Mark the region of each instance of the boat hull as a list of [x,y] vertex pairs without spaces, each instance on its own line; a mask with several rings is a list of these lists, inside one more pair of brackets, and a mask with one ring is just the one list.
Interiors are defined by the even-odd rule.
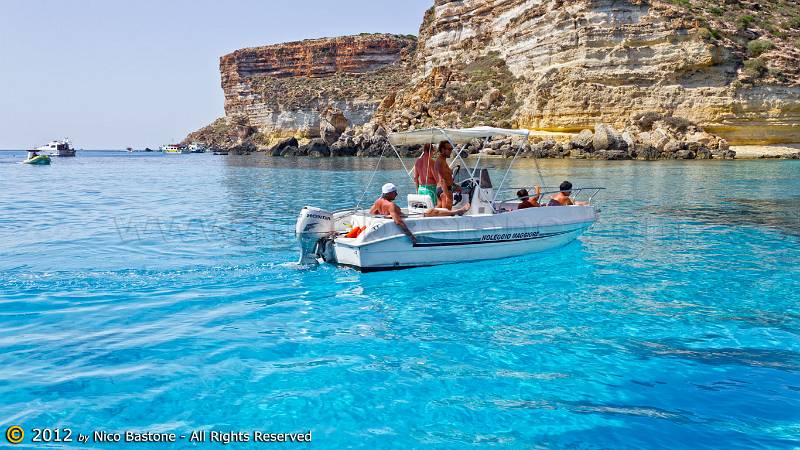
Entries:
[[53,150],[47,153],[49,156],[60,157],[73,157],[77,154],[75,150],[70,148],[71,149],[57,150]]
[[22,164],[37,165],[49,165],[51,162],[50,157],[46,155],[38,155],[38,156],[28,159],[24,160]]
[[593,224],[596,218],[596,212],[592,206],[534,208],[495,215],[441,218],[410,219],[406,222],[417,238],[417,244],[413,244],[393,222],[380,218],[378,223],[367,224],[368,230],[356,239],[338,238],[333,241],[336,263],[366,272],[402,269],[416,267],[505,258],[546,251],[563,246],[575,240]]

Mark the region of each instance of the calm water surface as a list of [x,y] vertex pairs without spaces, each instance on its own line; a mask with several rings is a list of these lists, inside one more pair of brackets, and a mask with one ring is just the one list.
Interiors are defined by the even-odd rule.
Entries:
[[[0,426],[68,426],[85,434],[96,429],[188,432],[195,429],[285,432],[313,431],[313,447],[496,447],[669,448],[691,447],[780,448],[800,446],[800,174],[798,161],[624,162],[542,161],[548,185],[570,178],[576,185],[604,185],[601,220],[577,242],[554,252],[512,259],[363,275],[337,267],[299,268],[292,226],[302,205],[348,205],[358,198],[369,180],[374,160],[273,160],[268,158],[108,153],[56,159],[50,167],[20,166],[21,153],[0,152]],[[389,180],[400,184],[403,195],[411,186],[395,161],[375,178],[373,189]],[[514,184],[532,184],[537,174],[531,161],[523,161],[510,173]]]

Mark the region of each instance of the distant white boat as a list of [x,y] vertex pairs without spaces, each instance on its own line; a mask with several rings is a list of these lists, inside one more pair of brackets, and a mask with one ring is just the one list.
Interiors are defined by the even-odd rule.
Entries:
[[203,153],[207,152],[207,149],[205,148],[203,144],[197,143],[191,143],[188,147],[188,148],[191,153]]
[[170,145],[165,145],[161,147],[161,151],[167,154],[185,154],[190,153],[190,150],[185,146],[178,144],[168,144]]
[[36,148],[36,150],[50,156],[69,157],[74,157],[76,152],[74,148],[71,145],[68,139],[64,138],[66,139],[60,140],[56,140],[52,141],[45,145]]

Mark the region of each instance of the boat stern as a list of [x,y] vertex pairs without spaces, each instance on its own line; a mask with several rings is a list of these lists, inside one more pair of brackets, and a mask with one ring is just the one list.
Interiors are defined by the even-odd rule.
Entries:
[[321,248],[321,242],[335,233],[333,218],[333,214],[322,209],[309,206],[305,206],[301,211],[296,222],[295,232],[300,248],[300,259],[298,263],[306,265],[313,264],[317,264],[324,254],[324,248]]

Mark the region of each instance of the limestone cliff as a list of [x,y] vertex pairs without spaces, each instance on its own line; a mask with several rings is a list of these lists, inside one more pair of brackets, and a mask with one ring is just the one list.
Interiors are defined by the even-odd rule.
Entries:
[[[394,96],[391,107],[380,110],[377,117],[396,128],[451,124],[472,125],[494,119],[495,123],[549,131],[579,131],[603,121],[621,128],[632,115],[653,112],[686,118],[735,143],[800,142],[800,46],[797,2],[776,1],[722,2],[722,6],[706,6],[707,2],[691,0],[676,1],[677,5],[657,1],[583,0],[567,2],[559,0],[436,0],[434,7],[428,11],[420,31],[414,82]],[[768,31],[772,20],[789,31]]]
[[220,58],[222,85],[225,96],[225,112],[228,117],[243,116],[258,132],[271,136],[315,137],[319,135],[320,115],[327,107],[340,109],[351,124],[358,125],[368,122],[386,92],[399,88],[406,82],[410,75],[404,61],[415,49],[416,39],[411,37],[377,34],[311,40],[239,50]]
[[[755,0],[711,2],[702,0],[436,0],[423,19],[418,39],[388,35],[370,35],[314,40],[239,50],[220,59],[226,118],[190,136],[200,140],[231,143],[245,138],[262,147],[278,136],[316,137],[330,129],[329,143],[340,137],[339,148],[357,147],[359,154],[370,146],[381,146],[375,131],[398,130],[428,126],[468,126],[482,124],[574,133],[604,123],[621,130],[630,128],[633,118],[649,114],[686,120],[735,144],[800,142],[800,7],[797,0]],[[358,126],[369,122],[365,132]]]

